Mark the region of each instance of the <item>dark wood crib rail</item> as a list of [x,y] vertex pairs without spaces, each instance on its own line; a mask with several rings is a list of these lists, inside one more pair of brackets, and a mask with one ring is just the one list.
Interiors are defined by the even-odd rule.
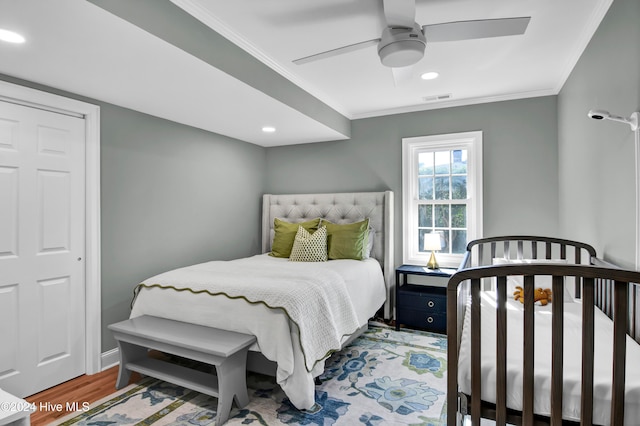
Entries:
[[563,259],[574,264],[591,264],[596,257],[596,251],[591,245],[576,241],[551,237],[522,235],[483,238],[475,240],[468,243],[464,260],[461,264],[460,269],[478,266],[486,266],[491,264],[492,259],[500,257],[511,259]]
[[[459,300],[460,285],[464,283],[469,287],[471,302],[471,391],[470,401],[472,424],[479,425],[481,417],[495,417],[496,425],[504,425],[510,412],[506,406],[507,387],[506,382],[507,337],[506,330],[506,282],[508,276],[524,276],[524,319],[523,406],[521,417],[523,426],[538,424],[540,420],[533,412],[534,390],[534,290],[537,276],[552,276],[552,291],[554,295],[552,306],[552,370],[551,417],[544,422],[562,425],[563,317],[563,285],[567,277],[575,277],[582,287],[582,317],[584,326],[582,330],[582,390],[581,425],[592,425],[594,353],[594,310],[596,306],[596,283],[606,281],[613,286],[612,308],[614,329],[612,394],[611,407],[611,425],[622,425],[624,420],[624,402],[626,337],[630,321],[629,308],[636,309],[628,303],[632,283],[640,283],[640,272],[586,265],[552,264],[513,264],[497,266],[482,266],[459,270],[450,280],[447,288],[448,304],[447,331],[450,349],[454,349],[459,329],[457,312]],[[496,324],[497,384],[496,405],[488,408],[481,401],[481,387],[480,350],[482,340],[480,318],[480,295],[483,279],[497,277],[497,315]],[[448,425],[456,425],[458,402],[458,350],[448,350]]]
[[[614,303],[614,295],[615,285],[613,281],[609,279],[596,280],[595,287],[595,303],[598,308],[610,318],[612,318],[615,310]],[[640,284],[635,284],[630,286],[629,291],[629,304],[628,308],[629,320],[627,334],[640,344],[640,315],[637,314],[640,307]],[[617,268],[617,266],[600,259],[594,259],[594,265],[597,266],[611,268]]]

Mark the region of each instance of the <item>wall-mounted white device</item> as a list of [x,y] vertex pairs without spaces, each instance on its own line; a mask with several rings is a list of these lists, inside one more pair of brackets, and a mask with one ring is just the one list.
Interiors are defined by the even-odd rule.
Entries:
[[630,117],[627,118],[611,114],[607,111],[603,110],[590,110],[588,114],[589,117],[596,120],[610,120],[629,124],[631,126],[631,130],[634,131],[638,130],[639,120],[640,113],[636,112],[632,113]]

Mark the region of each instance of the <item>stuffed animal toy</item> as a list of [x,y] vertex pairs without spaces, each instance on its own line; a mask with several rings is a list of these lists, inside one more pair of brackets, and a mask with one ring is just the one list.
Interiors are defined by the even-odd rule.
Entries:
[[[534,302],[540,302],[541,305],[544,306],[551,302],[552,300],[551,290],[549,289],[536,288],[534,291]],[[513,294],[516,301],[520,300],[519,301],[524,304],[524,291],[522,287],[516,286],[516,290]]]

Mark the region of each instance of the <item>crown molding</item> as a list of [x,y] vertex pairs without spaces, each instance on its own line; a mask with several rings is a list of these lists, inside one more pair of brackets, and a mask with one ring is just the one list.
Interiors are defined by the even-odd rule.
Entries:
[[377,117],[382,116],[407,113],[448,108],[505,101],[557,95],[559,93],[554,89],[539,89],[541,90],[523,92],[492,96],[474,98],[470,98],[439,102],[423,103],[402,107],[375,111],[364,113],[353,114],[352,120]]
[[556,90],[559,93],[564,86],[576,65],[596,31],[600,25],[603,19],[613,2],[613,0],[607,0],[594,9],[593,13],[584,27],[581,35],[577,42],[572,54],[568,56],[562,71]]

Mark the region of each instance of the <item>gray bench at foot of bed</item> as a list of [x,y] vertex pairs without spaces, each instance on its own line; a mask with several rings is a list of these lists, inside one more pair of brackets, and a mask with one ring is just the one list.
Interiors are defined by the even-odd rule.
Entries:
[[[127,385],[132,371],[173,383],[218,398],[217,417],[217,424],[221,425],[227,420],[234,399],[239,408],[244,407],[249,401],[246,384],[246,361],[248,349],[257,340],[254,336],[150,316],[140,316],[108,326],[118,343],[120,354],[120,367],[116,387],[119,389]],[[149,357],[148,348],[213,365],[216,369],[216,375],[199,371],[189,368]]]

